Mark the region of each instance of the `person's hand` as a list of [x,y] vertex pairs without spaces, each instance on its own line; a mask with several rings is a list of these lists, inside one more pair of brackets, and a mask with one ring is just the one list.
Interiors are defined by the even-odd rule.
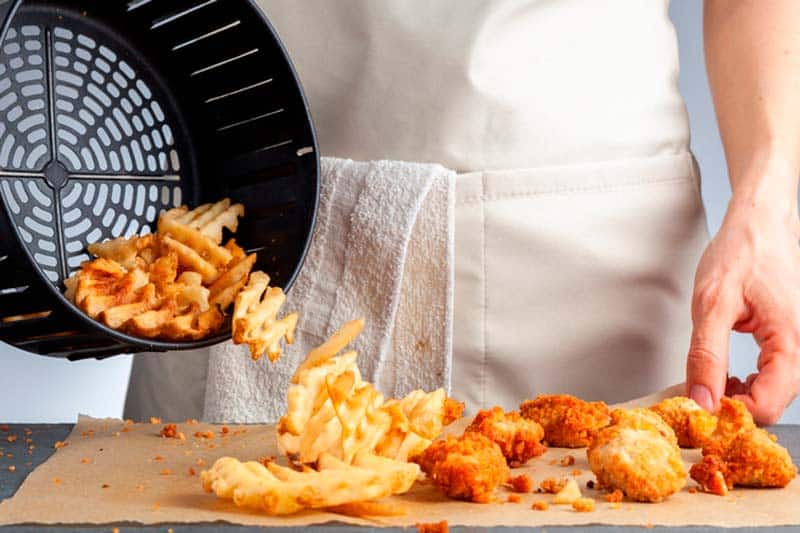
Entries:
[[[791,208],[780,209],[777,203],[744,201],[733,197],[721,229],[706,249],[697,269],[692,306],[693,331],[687,361],[687,394],[707,410],[716,411],[721,396],[727,394],[744,401],[758,423],[769,424],[777,422],[784,410],[800,392],[800,247],[798,243],[800,224],[794,198]],[[758,372],[747,377],[744,382],[734,378],[727,380],[728,360],[728,343],[731,330],[752,334],[761,349],[758,359]]]

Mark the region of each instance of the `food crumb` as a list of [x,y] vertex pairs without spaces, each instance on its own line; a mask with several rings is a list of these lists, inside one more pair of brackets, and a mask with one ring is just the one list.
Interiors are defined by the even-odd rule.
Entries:
[[174,533],[174,530],[172,528],[168,528],[167,533]]
[[153,458],[153,461],[158,462],[160,462],[164,460],[163,456],[157,455]]
[[564,456],[563,456],[559,462],[562,467],[571,466],[575,464],[575,458],[572,454],[568,454]]
[[689,487],[687,490],[690,494],[694,494],[698,492],[698,491],[697,487],[691,486],[693,487]]
[[57,485],[62,483],[62,480],[58,477],[54,477],[53,479],[53,483]]
[[588,480],[586,484],[587,488],[592,489],[596,488],[595,487],[595,481],[590,479],[591,480]]
[[157,417],[150,417],[149,422],[150,420],[150,424],[157,425],[157,424],[161,424],[161,419]]
[[547,502],[543,501],[537,501],[532,504],[531,508],[534,510],[541,511],[545,511],[547,510],[549,506]]
[[102,490],[103,489],[106,489],[110,487],[110,485],[105,483],[101,485]]
[[80,462],[83,464],[87,464],[91,463],[91,459],[88,457],[83,457]]
[[181,432],[177,432],[176,437],[180,440],[186,440],[185,434]]
[[619,489],[615,489],[614,491],[605,495],[604,498],[607,502],[614,503],[623,501],[624,496],[623,492]]
[[198,423],[198,422],[196,419],[188,418],[185,423],[188,425],[194,425]]
[[188,475],[191,476],[195,476],[196,474],[196,472],[194,468],[193,467],[189,467],[188,471]]
[[264,466],[266,467],[271,463],[275,461],[275,456],[263,456],[259,458],[259,462]]
[[566,484],[566,479],[547,478],[541,482],[539,487],[541,491],[548,493],[554,494],[560,491]]
[[9,430],[9,425],[5,424],[4,424],[0,426],[0,430],[1,430],[4,432],[8,432]]
[[448,533],[449,529],[448,521],[444,520],[437,523],[418,523],[415,525],[418,533]]
[[145,488],[146,487],[142,484],[137,484],[135,488],[138,491],[143,491]]
[[159,510],[160,508],[161,507],[159,502],[155,502],[153,505],[153,510]]
[[172,474],[171,470],[169,469],[163,469],[160,471],[160,475],[164,476],[168,476]]
[[134,423],[135,422],[131,419],[126,419],[125,422],[126,425],[133,425]]
[[115,527],[112,529],[112,533],[120,533],[120,532],[119,528]]
[[205,462],[202,458],[197,458],[196,463],[196,465],[201,467],[205,466],[206,463]]
[[617,510],[615,509],[620,509],[622,506],[621,502],[613,502],[608,506],[612,509]]
[[168,424],[161,428],[160,434],[162,438],[177,438],[177,428],[176,424]]
[[589,498],[580,498],[572,502],[573,509],[578,512],[593,512],[595,509],[595,503],[593,499]]
[[7,435],[7,440],[9,443],[13,443],[17,441],[17,435],[9,435],[8,437]]
[[578,469],[574,469],[573,471],[572,469],[571,475],[576,477],[582,475],[582,470]]
[[68,445],[68,443],[61,441],[56,441],[54,445],[55,450],[56,449],[59,449],[63,447]]
[[227,426],[222,426],[221,428],[221,432],[223,435],[228,434],[230,430],[229,429]]
[[512,476],[510,479],[510,483],[513,491],[519,493],[527,493],[532,491],[533,487],[533,480],[526,474],[521,474],[517,476]]
[[198,438],[212,439],[214,438],[214,434],[211,430],[202,432],[198,431],[194,433],[194,436]]
[[8,465],[8,470],[11,472],[15,472],[16,468],[15,465],[10,465],[9,467]]
[[522,498],[518,495],[520,494],[512,493],[507,496],[507,501],[510,503],[520,503]]

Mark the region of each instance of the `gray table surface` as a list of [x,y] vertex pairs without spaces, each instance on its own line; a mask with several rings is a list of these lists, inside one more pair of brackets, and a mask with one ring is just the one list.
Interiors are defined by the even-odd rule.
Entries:
[[[7,431],[0,424],[0,450],[4,454],[0,459],[0,500],[11,497],[33,469],[48,459],[54,451],[54,443],[67,437],[72,428],[72,424],[47,424],[43,425],[10,425]],[[251,533],[263,528],[238,526],[221,523],[183,525],[164,524],[144,527],[134,524],[121,523],[102,526],[18,526],[0,527],[0,533],[9,531],[54,533],[63,531],[72,533],[108,531],[117,526],[121,532],[165,532],[170,528],[176,533],[197,532],[206,533]],[[714,531],[719,532],[722,528],[696,527],[673,528],[663,527],[652,528],[607,526],[594,525],[583,527],[543,527],[539,526],[527,528],[514,527],[480,528],[454,527],[450,530],[456,532],[489,531],[501,533],[544,532],[567,530],[583,530],[601,533],[626,533],[639,530],[664,532],[671,531],[694,533]],[[796,464],[800,464],[800,426],[774,426],[770,429],[789,450]],[[301,529],[317,533],[339,533],[360,532],[372,529],[338,524],[331,524]],[[763,528],[758,531],[800,531],[800,525],[777,528]],[[724,530],[739,533],[757,531],[754,528],[733,528]],[[272,528],[272,531],[297,533],[298,528]],[[410,531],[414,529],[384,528],[381,532]],[[6,438],[10,435],[17,435],[17,440],[12,443]],[[16,466],[14,473],[7,470],[10,465]],[[26,428],[31,434],[26,436]]]

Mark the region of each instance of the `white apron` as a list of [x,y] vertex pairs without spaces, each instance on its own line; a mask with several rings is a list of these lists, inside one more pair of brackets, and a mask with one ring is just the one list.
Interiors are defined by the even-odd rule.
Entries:
[[[462,173],[457,183],[455,307],[452,395],[466,401],[470,410],[497,404],[512,409],[524,398],[546,392],[570,392],[589,399],[620,400],[654,391],[681,380],[690,330],[691,277],[707,237],[697,175],[688,147],[688,120],[677,88],[678,60],[675,35],[667,14],[668,1],[612,0],[405,0],[399,1],[341,0],[259,0],[292,57],[308,96],[323,155],[365,160],[388,159],[438,163]],[[176,389],[204,386],[175,375]],[[144,358],[134,363],[134,374],[146,379]],[[128,406],[136,406],[137,386],[133,379]]]

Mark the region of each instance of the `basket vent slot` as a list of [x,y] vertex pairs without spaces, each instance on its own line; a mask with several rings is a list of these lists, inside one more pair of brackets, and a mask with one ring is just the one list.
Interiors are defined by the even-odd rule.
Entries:
[[133,55],[125,53],[110,36],[67,29],[66,22],[53,24],[21,15],[18,24],[8,30],[0,56],[0,196],[24,246],[47,279],[56,284],[76,269],[87,257],[86,244],[106,239],[148,232],[160,211],[182,204],[181,164],[175,131],[165,99]]

